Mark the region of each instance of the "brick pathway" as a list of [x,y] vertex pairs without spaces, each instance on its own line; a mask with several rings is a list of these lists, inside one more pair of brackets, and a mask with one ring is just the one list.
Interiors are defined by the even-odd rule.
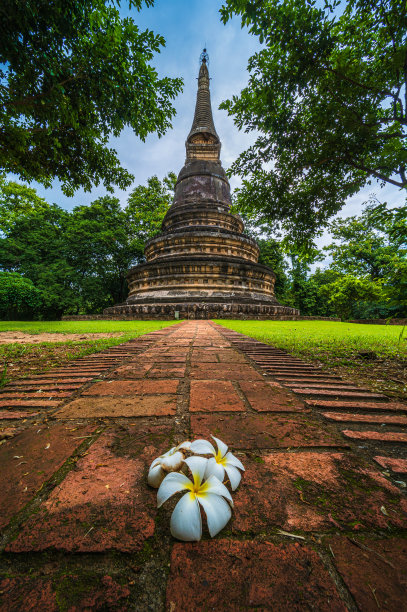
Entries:
[[[4,387],[0,396],[0,492],[0,521],[2,554],[0,560],[0,610],[19,610],[184,610],[407,610],[407,501],[405,496],[407,476],[406,445],[407,406],[353,386],[281,351],[205,321],[190,321],[145,335],[120,346]],[[146,472],[152,459],[183,439],[207,436],[212,433],[224,440],[240,456],[247,470],[235,495],[234,518],[216,538],[192,544],[178,543],[169,536],[170,508],[155,509],[155,492],[146,486]]]

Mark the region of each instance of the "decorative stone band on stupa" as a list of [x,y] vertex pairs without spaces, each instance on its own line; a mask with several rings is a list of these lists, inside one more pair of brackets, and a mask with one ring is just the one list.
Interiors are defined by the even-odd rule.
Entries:
[[239,216],[230,213],[231,198],[229,182],[220,161],[221,144],[213,122],[210,95],[206,50],[201,56],[195,113],[191,130],[186,141],[186,162],[178,177],[173,202],[164,219],[161,233],[148,242],[145,249],[146,263],[131,268],[127,275],[130,292],[126,303],[106,309],[103,314],[138,319],[208,318],[265,319],[299,315],[298,310],[280,305],[274,296],[275,275],[271,269],[258,263],[259,249],[255,241],[243,234],[243,223]]

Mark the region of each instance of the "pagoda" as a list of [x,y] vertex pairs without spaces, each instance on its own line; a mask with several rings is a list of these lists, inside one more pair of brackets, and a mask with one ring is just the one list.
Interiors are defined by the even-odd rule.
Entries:
[[177,180],[173,202],[163,221],[160,234],[149,240],[145,248],[146,263],[133,267],[128,271],[129,295],[126,302],[106,309],[103,314],[115,317],[137,319],[209,318],[262,319],[290,318],[299,314],[298,310],[280,305],[274,295],[275,275],[271,269],[258,263],[259,248],[255,240],[243,234],[244,225],[240,217],[230,212],[231,200],[229,181],[220,161],[221,142],[215,128],[211,108],[208,58],[205,49],[201,56],[195,112],[192,126],[186,141],[186,160]]

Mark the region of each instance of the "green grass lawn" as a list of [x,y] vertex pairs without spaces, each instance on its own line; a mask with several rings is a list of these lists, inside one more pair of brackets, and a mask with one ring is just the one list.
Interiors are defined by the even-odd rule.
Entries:
[[[47,341],[34,344],[17,342],[0,345],[0,387],[8,382],[20,377],[34,374],[62,364],[67,361],[74,360],[89,354],[101,351],[109,347],[120,344],[143,334],[158,330],[177,323],[177,321],[46,321],[42,322],[34,321],[23,322],[13,321],[0,321],[0,332],[23,332],[28,334],[55,333],[61,334],[60,341],[54,342]],[[63,334],[83,334],[87,333],[120,333],[117,337],[67,340]]]
[[374,352],[380,357],[407,358],[407,329],[404,337],[403,326],[355,324],[343,322],[311,321],[233,321],[219,320],[215,322],[224,326],[257,339],[261,341],[289,351],[298,354],[313,356],[320,359],[331,358],[347,360],[352,359],[362,352]]
[[0,332],[9,331],[19,331],[30,334],[47,333],[73,333],[77,334],[86,333],[108,333],[121,332],[125,334],[129,334],[133,337],[169,326],[178,322],[176,321],[96,321],[0,321]]
[[319,363],[325,367],[333,369],[341,375],[371,386],[374,390],[379,390],[402,398],[407,399],[406,373],[407,363],[407,330],[401,326],[356,324],[341,322],[317,321],[257,321],[217,320],[216,323],[287,351],[296,356]]

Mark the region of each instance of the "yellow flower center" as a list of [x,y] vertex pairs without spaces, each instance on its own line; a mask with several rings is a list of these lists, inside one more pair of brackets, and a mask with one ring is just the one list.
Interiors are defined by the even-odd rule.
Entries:
[[224,455],[223,457],[221,453],[218,449],[216,456],[215,454],[215,459],[218,464],[225,465],[226,461],[226,457]]
[[208,488],[208,484],[206,481],[202,483],[200,480],[199,475],[195,473],[193,473],[193,482],[185,486],[192,492],[190,494],[193,498],[205,495]]

